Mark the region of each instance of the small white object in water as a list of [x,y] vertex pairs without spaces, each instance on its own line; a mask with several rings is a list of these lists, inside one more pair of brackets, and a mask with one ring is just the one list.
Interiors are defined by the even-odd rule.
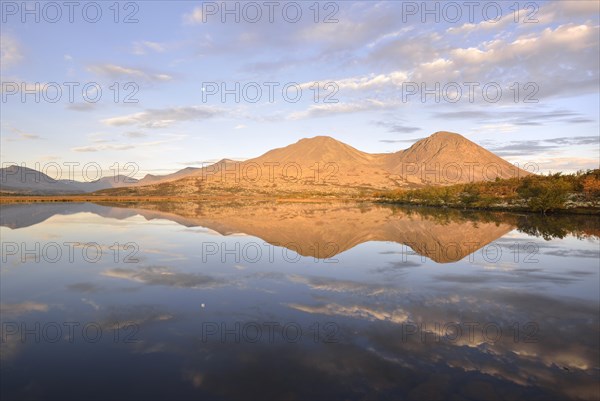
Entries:
[[205,304],[203,302],[201,305],[202,308],[205,308]]

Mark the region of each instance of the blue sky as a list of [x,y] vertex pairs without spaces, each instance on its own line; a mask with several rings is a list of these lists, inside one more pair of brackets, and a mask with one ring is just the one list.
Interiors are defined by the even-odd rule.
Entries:
[[[77,2],[70,22],[69,9],[60,1],[48,6],[46,2],[26,2],[32,14],[24,13],[22,2],[2,1],[2,66],[1,160],[34,167],[36,163],[96,163],[108,171],[115,163],[135,162],[139,166],[138,177],[147,173],[162,174],[226,157],[240,159],[255,157],[272,148],[284,146],[306,136],[329,135],[364,151],[382,153],[405,149],[416,140],[442,130],[457,132],[513,162],[537,164],[542,172],[599,168],[599,1],[519,2],[518,16],[513,2],[477,2],[470,10],[467,2],[427,2],[433,13],[427,14],[422,2],[296,2],[255,2],[143,1],[118,3],[119,15],[115,16],[115,2]],[[248,90],[236,103],[234,95],[211,94],[212,85],[233,89],[237,83]],[[410,92],[420,86],[434,91],[438,83],[440,99]],[[81,88],[88,83],[90,97],[102,91],[96,104],[85,99]],[[288,101],[280,89],[287,85],[289,98],[302,89],[297,102]],[[239,9],[239,23],[233,14],[224,14],[222,8]],[[497,86],[503,90],[500,99],[491,103]],[[128,93],[138,103],[126,103],[124,98]],[[319,96],[315,99],[314,81],[319,83]],[[63,94],[52,102],[57,86]],[[103,14],[92,24],[98,8]],[[263,15],[253,23],[258,8]],[[274,88],[273,99],[269,99],[269,86]],[[73,86],[73,98],[69,99],[69,84]],[[303,13],[293,23],[298,8]],[[113,98],[118,86],[120,99]]]

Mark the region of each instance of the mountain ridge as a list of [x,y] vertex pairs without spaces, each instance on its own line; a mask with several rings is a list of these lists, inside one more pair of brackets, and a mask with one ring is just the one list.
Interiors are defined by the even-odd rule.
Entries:
[[[261,155],[244,161],[237,161],[225,158],[215,163],[201,167],[188,167],[170,174],[160,176],[148,174],[143,178],[127,184],[119,181],[110,183],[105,177],[95,182],[95,185],[45,186],[42,190],[70,193],[75,191],[90,192],[101,190],[105,193],[165,193],[182,195],[209,190],[252,192],[331,192],[335,193],[442,185],[491,180],[498,178],[522,177],[531,174],[519,168],[459,134],[446,131],[439,131],[416,142],[406,149],[391,153],[367,153],[329,136],[319,136],[304,138],[286,146],[269,150]],[[7,185],[5,171],[2,171],[2,190],[26,189],[27,185]]]
[[23,166],[13,165],[4,168],[0,168],[0,190],[6,192],[15,192],[33,194],[74,194],[87,193],[109,188],[115,188],[134,184],[139,180],[122,175],[102,177],[96,180],[84,182],[67,179],[55,179],[40,171]]

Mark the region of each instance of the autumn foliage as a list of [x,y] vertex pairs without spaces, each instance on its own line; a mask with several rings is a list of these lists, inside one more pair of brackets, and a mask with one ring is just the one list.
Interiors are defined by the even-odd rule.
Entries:
[[545,175],[532,175],[522,178],[500,179],[493,181],[478,182],[445,186],[434,186],[410,190],[397,190],[375,194],[380,200],[396,203],[473,208],[477,209],[502,208],[527,210],[545,213],[575,207],[600,207],[600,169],[576,172],[576,174],[564,175],[560,173]]

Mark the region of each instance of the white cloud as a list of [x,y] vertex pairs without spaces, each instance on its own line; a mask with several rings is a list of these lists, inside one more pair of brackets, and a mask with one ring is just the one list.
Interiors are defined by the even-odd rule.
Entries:
[[80,102],[82,103],[69,103],[66,107],[67,109],[75,111],[84,112],[95,110],[98,106],[98,103],[84,102]]
[[[112,140],[99,139],[93,139],[91,141],[96,144],[101,143],[98,145],[91,145],[71,148],[71,151],[84,153],[88,152],[111,151],[122,151],[135,149],[139,149],[145,147],[152,147],[159,146],[184,139],[185,135],[176,135],[168,135],[166,139],[144,142],[138,142],[134,144],[128,143],[127,144],[121,143],[114,144],[109,142],[116,142]],[[90,136],[93,138],[95,135]]]
[[21,49],[19,44],[15,38],[7,34],[3,33],[0,42],[0,66],[2,70],[8,69],[12,67],[17,64],[22,58],[22,54]]
[[516,125],[509,123],[499,123],[497,124],[487,124],[479,126],[477,128],[473,133],[481,134],[488,133],[498,134],[501,133],[509,133],[513,132],[518,131],[519,127]]
[[411,31],[414,30],[414,26],[408,26],[399,30],[389,33],[385,33],[375,40],[366,46],[370,48],[374,47],[387,40],[401,36],[401,35]]
[[[304,25],[295,32],[290,33],[298,43],[308,43],[321,44],[325,45],[324,55],[330,56],[332,52],[342,51],[368,45],[384,39],[386,35],[393,35],[398,29],[399,16],[393,2],[353,2],[346,4],[340,3],[339,11],[333,16],[340,22],[334,23],[324,23]],[[401,28],[400,33],[405,32]]]
[[572,21],[578,18],[589,19],[600,14],[600,3],[596,0],[591,0],[587,1],[552,1],[540,6],[540,9],[537,18],[541,23],[552,23],[558,21]]
[[291,113],[288,117],[289,119],[294,120],[315,117],[324,117],[337,114],[353,113],[379,109],[391,108],[398,104],[394,102],[386,102],[374,99],[363,99],[365,100],[345,103],[340,102],[336,103],[318,104],[310,106],[307,110]]
[[107,150],[117,150],[117,151],[134,149],[136,146],[127,144],[128,145],[105,145],[91,146],[87,146],[77,147],[71,148],[71,151],[78,152],[95,152]]
[[149,41],[137,41],[133,43],[133,54],[138,55],[145,55],[150,51],[154,52],[161,53],[165,51],[167,47],[166,45],[161,43]]
[[5,126],[7,130],[12,132],[16,136],[12,137],[7,137],[5,141],[12,142],[23,140],[35,140],[44,139],[38,135],[28,132],[8,124]]
[[[400,86],[407,80],[408,76],[406,72],[402,71],[395,71],[385,74],[371,74],[364,76],[354,77],[341,79],[339,80],[327,79],[320,81],[321,87],[326,84],[330,83],[334,83],[339,90],[370,90],[393,86]],[[313,81],[301,83],[300,87],[303,89],[310,89],[316,83]],[[331,90],[331,89],[330,87],[328,94]]]
[[596,158],[572,157],[560,156],[558,157],[553,157],[543,158],[537,157],[536,162],[541,172],[551,172],[555,173],[560,171],[564,173],[573,173],[579,170],[595,169],[599,169],[599,160]]
[[123,134],[123,135],[128,137],[131,138],[138,138],[147,137],[148,135],[148,134],[141,132],[134,131],[130,131]]
[[189,106],[187,107],[178,107],[162,109],[149,109],[145,111],[101,120],[102,123],[112,126],[138,125],[147,128],[165,128],[177,122],[208,119],[224,112],[222,110],[208,106]]
[[183,15],[183,20],[185,24],[198,24],[203,22],[203,16],[201,7],[197,7],[193,9],[191,13],[187,13]]
[[[453,34],[467,34],[476,32],[481,31],[500,31],[505,28],[510,23],[514,23],[514,14],[507,12],[497,21],[493,20],[484,20],[478,23],[466,23],[460,26],[456,27],[451,27],[447,29],[447,32]],[[531,16],[532,20],[535,17]]]
[[169,74],[152,72],[145,69],[125,67],[113,64],[101,64],[97,65],[88,66],[89,71],[98,75],[105,76],[113,79],[117,79],[124,76],[151,82],[163,82],[170,81],[174,78]]
[[[468,101],[469,93],[465,83],[470,82],[479,83],[479,93],[476,89],[476,102],[484,102],[485,98],[480,94],[484,84],[492,82],[498,83],[506,95],[501,98],[501,103],[514,102],[514,94],[509,87],[518,81],[522,88],[519,101],[528,95],[535,99],[542,99],[552,96],[572,96],[580,94],[597,92],[599,81],[599,64],[597,55],[599,46],[599,27],[586,24],[566,24],[532,33],[480,42],[466,47],[456,47],[440,42],[440,38],[435,35],[420,36],[420,46],[429,50],[427,54],[411,52],[412,47],[405,48],[406,37],[395,39],[381,48],[372,50],[370,56],[374,56],[377,63],[382,62],[385,56],[391,61],[402,58],[404,67],[391,72],[337,79],[319,79],[301,84],[303,88],[308,88],[316,81],[337,83],[340,97],[344,90],[377,91],[387,89],[398,90],[405,82],[415,82],[428,88],[434,88],[437,82],[442,87],[448,83],[457,83],[463,91],[462,100]],[[311,114],[329,111],[342,110],[343,106],[312,106]],[[538,93],[532,94],[532,86],[524,87],[529,82],[537,83]],[[397,43],[402,49],[400,53],[392,51]],[[387,98],[394,99],[400,92],[390,93]]]

